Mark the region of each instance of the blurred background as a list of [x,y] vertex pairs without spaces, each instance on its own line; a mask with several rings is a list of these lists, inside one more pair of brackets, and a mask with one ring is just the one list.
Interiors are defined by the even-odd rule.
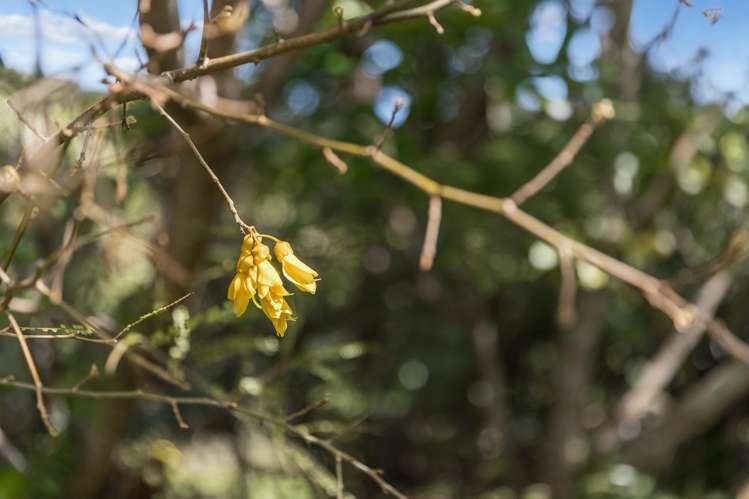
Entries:
[[[749,497],[749,368],[732,360],[699,329],[681,334],[637,292],[589,264],[577,263],[576,321],[562,328],[557,319],[561,277],[556,250],[495,215],[445,202],[434,268],[419,270],[429,197],[361,158],[344,157],[348,170],[341,175],[318,149],[259,128],[234,125],[170,107],[230,192],[244,220],[287,241],[322,276],[316,296],[296,294],[289,299],[298,317],[281,339],[258,309],[236,319],[226,295],[242,239],[219,193],[184,142],[146,101],[127,106],[136,123],[123,130],[121,108],[112,111],[66,147],[52,182],[28,183],[38,206],[29,216],[27,199],[13,194],[0,205],[0,255],[9,255],[21,220],[30,220],[6,273],[19,281],[34,273],[36,263],[77,238],[152,215],[137,226],[107,234],[51,266],[41,279],[51,293],[32,288],[14,294],[9,307],[28,331],[74,338],[29,341],[45,386],[72,387],[96,365],[102,374],[84,385],[92,390],[143,389],[177,395],[180,391],[123,359],[113,376],[102,373],[111,349],[78,339],[91,333],[67,306],[97,327],[114,332],[191,291],[191,297],[132,326],[127,337],[148,346],[171,372],[191,379],[192,395],[219,394],[280,419],[327,396],[328,403],[295,421],[357,457],[410,497],[427,499],[710,498]],[[188,82],[183,87],[209,103],[231,98],[235,110],[263,108],[275,120],[331,138],[370,145],[386,134],[383,150],[440,182],[497,196],[510,195],[554,157],[602,97],[612,99],[618,116],[600,127],[567,170],[524,208],[562,232],[671,283],[686,297],[720,316],[739,337],[749,337],[747,247],[749,80],[749,4],[740,0],[473,0],[483,14],[476,19],[455,6],[436,13],[445,33],[439,35],[425,18],[375,27],[367,32]],[[51,418],[62,434],[52,439],[40,421],[33,392],[0,386],[0,498],[311,498],[336,496],[335,462],[329,454],[273,427],[208,407],[180,407],[190,429],[181,431],[170,406],[145,401],[47,397]],[[91,0],[4,0],[0,5],[0,162],[12,165],[107,91],[106,60],[129,72],[156,73],[194,64],[200,47],[203,7],[199,0],[98,2]],[[212,0],[212,15],[249,8],[240,30],[208,41],[208,56],[216,57],[336,25],[335,6],[349,19],[385,6],[381,0]],[[0,377],[30,378],[18,344],[0,316]],[[375,482],[344,465],[345,497],[385,497]],[[157,46],[143,26],[176,42]],[[404,104],[386,133],[396,102]]]

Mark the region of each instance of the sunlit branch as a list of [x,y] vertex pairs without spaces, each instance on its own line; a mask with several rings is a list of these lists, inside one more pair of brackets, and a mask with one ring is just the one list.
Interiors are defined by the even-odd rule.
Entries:
[[650,304],[670,317],[677,329],[682,330],[697,321],[708,321],[708,330],[714,338],[729,354],[749,365],[749,346],[737,337],[723,324],[700,314],[699,309],[679,295],[665,282],[583,243],[568,237],[520,209],[512,199],[487,195],[442,184],[432,179],[374,147],[330,139],[278,123],[263,115],[246,115],[217,110],[188,98],[163,86],[157,89],[170,99],[190,109],[202,111],[222,119],[264,127],[321,148],[329,148],[338,152],[367,158],[379,166],[432,196],[437,195],[444,199],[501,215],[519,227],[558,249],[565,248],[574,258],[586,261],[613,276],[638,289]]
[[460,3],[455,0],[435,0],[414,9],[399,11],[394,11],[393,6],[387,7],[382,11],[340,22],[336,27],[323,31],[281,40],[275,43],[252,50],[215,58],[201,64],[164,73],[162,76],[173,82],[180,82],[193,79],[204,75],[250,63],[256,63],[277,55],[318,45],[331,42],[348,34],[358,33],[364,28],[422,17],[428,17],[429,13],[433,13],[454,4]]

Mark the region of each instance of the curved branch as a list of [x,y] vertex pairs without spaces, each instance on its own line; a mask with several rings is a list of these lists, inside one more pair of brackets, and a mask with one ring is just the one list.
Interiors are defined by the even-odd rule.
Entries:
[[651,305],[666,314],[673,321],[676,328],[681,331],[696,323],[704,323],[710,335],[727,353],[749,366],[749,345],[734,335],[723,323],[700,312],[699,308],[680,296],[668,283],[583,243],[568,237],[519,208],[512,199],[483,194],[442,184],[370,145],[364,145],[329,139],[276,122],[264,115],[239,114],[216,110],[163,86],[153,86],[152,90],[188,108],[210,114],[218,118],[266,128],[315,146],[370,159],[374,163],[430,195],[498,214],[528,232],[558,249],[562,249],[575,258],[584,260],[639,290]]

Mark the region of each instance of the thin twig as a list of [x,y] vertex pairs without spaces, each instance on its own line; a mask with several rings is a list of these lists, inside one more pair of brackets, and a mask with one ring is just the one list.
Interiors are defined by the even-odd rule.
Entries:
[[144,321],[165,311],[175,306],[188,298],[194,294],[194,292],[189,292],[187,294],[168,304],[153,310],[141,316],[135,321],[127,325],[118,332],[113,338],[115,341],[119,339],[133,328]]
[[203,23],[200,47],[196,65],[202,67],[208,62],[207,51],[207,29],[208,25],[211,21],[210,16],[210,11],[208,3],[208,0],[203,0]]
[[[64,311],[72,318],[95,333],[100,339],[105,340],[112,344],[120,345],[120,342],[115,342],[109,334],[99,329],[81,312],[58,296],[53,295],[48,287],[40,280],[36,282],[36,289],[49,299],[52,303],[60,308]],[[166,382],[185,390],[190,388],[189,384],[173,375],[172,373],[145,357],[139,353],[129,350],[126,354],[128,361],[140,367]],[[150,351],[151,355],[157,355],[159,351]]]
[[442,204],[441,197],[437,195],[431,195],[428,212],[428,220],[426,232],[421,252],[420,261],[420,270],[427,271],[432,268],[436,254],[442,213]]
[[385,143],[389,138],[392,133],[393,128],[395,120],[398,114],[404,106],[405,104],[404,100],[399,98],[400,99],[396,99],[393,105],[393,109],[390,117],[385,129],[378,140],[375,142],[374,147],[379,150]]
[[38,138],[43,141],[48,140],[39,132],[26,120],[21,112],[16,108],[11,99],[7,99],[6,102],[10,108],[14,111],[19,120],[23,124]]
[[72,388],[73,391],[79,391],[82,386],[91,380],[97,378],[100,374],[96,364],[92,364],[90,369],[87,375],[83,378],[75,385]]
[[441,35],[445,33],[444,27],[440,24],[435,15],[434,12],[429,12],[427,15],[429,22],[434,28],[437,33]]
[[133,227],[152,220],[154,218],[151,214],[137,220],[109,228],[80,238],[74,243],[69,246],[64,245],[42,261],[37,262],[35,272],[30,276],[18,282],[10,284],[0,305],[0,310],[5,310],[10,302],[13,294],[24,289],[33,287],[46,271],[67,254],[71,254],[84,246],[91,244],[107,234],[120,230]]
[[573,161],[580,150],[592,135],[598,125],[605,120],[613,117],[613,106],[609,100],[603,100],[594,105],[593,111],[589,120],[583,123],[567,144],[554,158],[551,162],[547,165],[534,177],[514,192],[509,198],[518,206],[547,186],[553,179]]
[[[107,340],[87,337],[82,335],[73,333],[59,334],[28,334],[24,333],[26,340],[77,340],[87,342],[110,345],[114,343],[111,339]],[[0,331],[0,336],[11,337],[15,338],[16,334],[9,332],[11,328],[5,328]],[[22,331],[37,328],[30,328],[21,326]],[[51,329],[49,328],[40,328],[43,329]]]
[[45,403],[43,394],[44,388],[32,355],[15,317],[11,313],[6,311],[6,315],[15,333],[24,356],[28,368],[34,383],[33,386],[36,394],[37,406],[41,419],[50,435],[54,437],[60,434],[51,422]]
[[6,254],[2,264],[2,269],[7,271],[18,247],[34,215],[35,209],[36,209],[33,203],[29,203],[18,226],[12,243]]
[[189,424],[187,424],[182,415],[178,404],[176,400],[171,400],[171,407],[179,428],[183,430],[186,430],[190,428]]
[[340,456],[335,456],[336,466],[336,495],[337,499],[343,499],[344,497],[343,470],[342,472],[342,460]]
[[322,151],[325,158],[341,175],[345,174],[348,170],[348,166],[333,150],[328,147],[323,147]]
[[319,409],[326,405],[329,401],[329,397],[325,397],[320,399],[289,415],[285,419],[286,422],[291,422]]
[[190,136],[172,117],[162,106],[154,101],[152,101],[155,106],[161,115],[165,117],[185,140],[194,154],[196,158],[209,175],[220,191],[226,201],[228,207],[234,218],[235,222],[243,233],[248,233],[251,227],[243,221],[237,210],[235,203],[213,170],[208,164],[202,155]]

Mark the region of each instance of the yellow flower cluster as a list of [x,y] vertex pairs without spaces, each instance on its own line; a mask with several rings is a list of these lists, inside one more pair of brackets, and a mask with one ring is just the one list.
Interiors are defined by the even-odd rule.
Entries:
[[311,294],[315,293],[318,273],[296,257],[290,244],[272,237],[260,235],[253,231],[244,238],[241,253],[236,266],[236,273],[228,288],[228,299],[234,303],[235,314],[240,317],[246,310],[251,300],[272,322],[277,335],[283,337],[287,328],[287,322],[294,319],[292,310],[284,297],[291,295],[286,289],[277,269],[273,264],[269,247],[261,242],[264,236],[275,240],[274,253],[281,266],[283,275],[300,290]]

